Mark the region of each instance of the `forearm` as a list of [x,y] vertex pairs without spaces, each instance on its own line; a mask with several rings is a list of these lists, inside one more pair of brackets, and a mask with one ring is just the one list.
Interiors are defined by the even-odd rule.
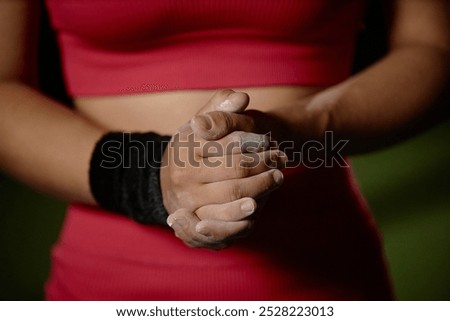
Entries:
[[346,152],[359,152],[372,150],[409,136],[419,131],[434,119],[443,119],[443,106],[445,102],[445,94],[449,87],[449,81],[450,59],[448,51],[430,46],[422,45],[406,46],[394,50],[382,60],[366,70],[335,86],[329,88],[310,98],[306,101],[299,101],[275,110],[272,114],[286,124],[297,141],[302,141],[310,139],[320,139],[322,134],[326,131],[332,131],[337,139],[349,139]]
[[448,89],[449,82],[450,58],[449,53],[441,49],[425,46],[416,46],[400,48],[394,51],[383,60],[371,68],[343,84],[341,96],[337,101],[335,106],[330,107],[327,129],[335,132],[338,136],[349,140],[350,151],[364,151],[383,146],[411,136],[419,132],[433,121],[444,120],[443,108],[445,103],[444,95]]
[[93,204],[94,202],[89,186],[89,162],[94,146],[105,130],[91,123],[74,112],[24,85],[7,81],[0,83],[0,168],[7,173],[34,188],[51,195],[70,201],[75,201]]

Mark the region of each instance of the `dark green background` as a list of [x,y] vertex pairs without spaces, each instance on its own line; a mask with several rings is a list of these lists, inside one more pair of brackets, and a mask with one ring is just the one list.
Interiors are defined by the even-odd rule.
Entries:
[[[410,141],[384,151],[353,158],[354,169],[384,236],[386,252],[389,261],[398,299],[405,300],[450,300],[450,133],[450,125],[446,123]],[[0,184],[0,299],[17,300],[42,299],[42,290],[49,268],[49,252],[52,244],[56,239],[63,218],[64,204],[33,192],[22,185],[5,178]]]

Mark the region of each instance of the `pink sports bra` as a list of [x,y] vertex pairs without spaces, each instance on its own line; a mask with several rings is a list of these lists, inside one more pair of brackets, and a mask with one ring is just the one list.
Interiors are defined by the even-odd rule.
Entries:
[[66,85],[71,96],[110,95],[189,89],[203,89],[285,85],[330,85],[343,80],[349,75],[353,57],[355,37],[361,24],[364,0],[294,0],[268,1],[242,0],[238,1],[182,0],[46,0],[52,23],[59,39]]

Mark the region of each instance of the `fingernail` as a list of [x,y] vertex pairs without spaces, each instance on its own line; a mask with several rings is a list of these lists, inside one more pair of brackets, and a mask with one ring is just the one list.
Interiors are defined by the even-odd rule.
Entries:
[[217,110],[221,111],[230,112],[236,112],[242,108],[243,106],[248,104],[248,96],[245,94],[241,92],[233,92],[226,98],[228,99],[224,100],[221,104],[220,103]]
[[232,111],[234,108],[233,102],[229,99],[227,99],[221,103],[218,107],[218,110],[221,111]]
[[273,175],[273,177],[277,185],[281,185],[283,183],[284,179],[282,172],[278,170],[274,170]]
[[255,209],[254,202],[250,201],[252,200],[248,200],[241,204],[241,210],[243,214],[248,215],[252,214],[253,213]]
[[185,224],[186,220],[184,217],[169,216],[167,220],[168,225],[171,227],[175,224],[177,224],[181,226]]

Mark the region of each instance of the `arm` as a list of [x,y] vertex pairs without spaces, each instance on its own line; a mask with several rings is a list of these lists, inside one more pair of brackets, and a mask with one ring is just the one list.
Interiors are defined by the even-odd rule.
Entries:
[[332,131],[338,138],[349,139],[347,152],[360,152],[375,149],[412,135],[435,122],[444,119],[446,100],[444,96],[449,87],[450,55],[450,3],[445,0],[396,0],[393,6],[393,18],[391,26],[390,51],[386,57],[361,73],[306,100],[297,102],[274,110],[271,114],[286,124],[297,141],[301,142],[310,139],[320,139],[325,130]]
[[[15,1],[0,1],[0,30],[9,30],[0,36],[0,169],[30,186],[43,192],[66,200],[92,204],[96,203],[89,187],[89,167],[92,153],[99,139],[106,133],[107,129],[99,127],[66,107],[46,97],[34,89],[36,46],[37,14],[36,1],[19,0]],[[220,188],[215,186],[215,200],[220,204],[203,206],[211,201],[205,187],[201,192],[199,186],[178,183],[177,187],[181,190],[189,188],[189,192],[194,193],[199,189],[196,199],[197,215],[207,218],[210,213],[217,213],[226,220],[239,221],[249,215],[248,211],[241,212],[241,205],[250,202],[251,213],[255,207],[253,199],[246,198],[247,194],[254,196],[266,191],[269,187],[278,185],[273,178],[272,171],[262,175],[266,184],[249,184],[249,189],[239,194],[220,193]],[[214,233],[223,239],[247,228],[247,223],[230,224],[232,229],[222,229],[223,221],[216,224],[210,220],[212,229],[216,228],[225,233]],[[235,175],[235,171],[231,168],[223,175],[228,178],[237,178],[220,184],[224,191],[240,190],[241,180]],[[217,171],[204,172],[200,175],[195,175],[196,168],[185,168],[186,176],[190,178],[188,183],[195,183],[199,178],[211,182],[211,177],[217,177]],[[174,179],[172,173],[167,173],[164,177],[169,182]],[[242,172],[240,177],[245,179],[250,175]],[[216,243],[215,237],[205,240]],[[221,103],[213,100],[212,104]],[[181,200],[179,207],[184,206]],[[264,172],[264,168],[259,169]]]
[[296,148],[300,148],[302,143],[309,140],[322,140],[326,131],[333,131],[334,139],[349,139],[345,152],[350,153],[370,151],[387,145],[415,134],[435,123],[448,117],[450,74],[450,3],[445,0],[397,0],[392,2],[393,19],[391,25],[390,51],[384,58],[370,67],[345,81],[304,99],[299,100],[283,106],[275,106],[270,112],[253,114],[230,114],[215,112],[196,117],[193,128],[195,132],[207,139],[217,139],[221,130],[216,128],[214,132],[208,129],[219,127],[224,123],[232,124],[233,129],[264,133],[270,131],[278,141],[294,140]]
[[18,179],[43,192],[68,200],[93,204],[94,201],[89,189],[88,170],[90,156],[96,142],[106,130],[92,124],[64,106],[42,95],[31,87],[35,72],[35,64],[32,57],[36,57],[36,41],[37,19],[35,15],[38,11],[34,3],[30,1],[0,1],[0,30],[7,30],[11,32],[4,32],[0,38],[0,168]]

